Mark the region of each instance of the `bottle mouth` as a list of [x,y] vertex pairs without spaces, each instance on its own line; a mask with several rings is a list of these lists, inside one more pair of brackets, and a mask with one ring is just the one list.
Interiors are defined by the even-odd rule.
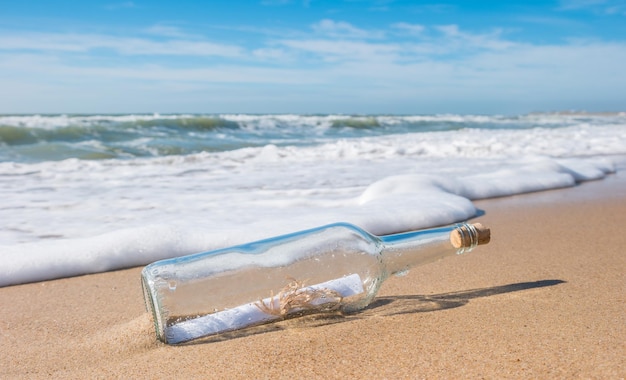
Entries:
[[461,254],[472,251],[477,245],[485,244],[490,241],[490,229],[485,227],[479,223],[472,224],[466,223],[461,223],[456,225],[456,228],[450,233],[450,241],[455,248],[457,248],[457,254]]

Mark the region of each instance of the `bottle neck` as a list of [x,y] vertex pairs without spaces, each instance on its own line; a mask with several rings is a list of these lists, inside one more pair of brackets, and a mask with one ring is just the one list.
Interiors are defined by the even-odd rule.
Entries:
[[462,223],[451,226],[383,236],[380,237],[383,245],[382,252],[382,259],[388,274],[396,274],[406,271],[412,267],[436,261],[444,257],[471,251],[479,242],[478,230],[471,224]]

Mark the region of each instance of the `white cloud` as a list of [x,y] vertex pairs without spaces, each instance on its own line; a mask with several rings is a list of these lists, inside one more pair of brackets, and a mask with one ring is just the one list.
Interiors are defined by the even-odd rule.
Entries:
[[[268,92],[273,99],[295,104],[294,92],[298,93],[300,105],[315,101],[339,107],[349,101],[360,108],[356,112],[378,112],[373,107],[379,104],[408,104],[412,102],[440,106],[480,100],[486,108],[492,103],[539,104],[549,98],[555,104],[568,100],[625,102],[626,77],[622,73],[621,63],[626,61],[626,43],[604,43],[596,41],[573,41],[560,45],[540,45],[508,41],[497,29],[487,33],[472,33],[453,24],[424,29],[415,24],[392,23],[389,30],[416,31],[410,40],[371,39],[372,32],[332,21],[317,24],[320,28],[314,33],[294,34],[301,37],[283,38],[267,35],[261,42],[248,46],[215,43],[195,37],[188,37],[178,28],[157,28],[152,31],[176,38],[124,37],[99,34],[18,33],[0,34],[0,75],[5,91],[0,97],[0,112],[16,112],[16,103],[31,104],[27,93],[56,94],[68,104],[81,104],[87,91],[95,104],[102,100],[100,93],[138,94],[149,85],[151,89],[149,96],[157,104],[166,104],[171,91],[190,91],[215,100],[216,87],[229,93],[232,100],[240,90],[248,94]],[[186,57],[210,57],[210,59],[169,59]],[[334,35],[353,36],[338,39]],[[248,112],[245,103],[240,112]],[[448,112],[465,112],[449,108]]]
[[[436,60],[438,56],[447,55],[457,59],[464,55],[477,54],[484,51],[498,50],[502,51],[516,47],[516,43],[502,39],[498,30],[485,34],[476,34],[461,31],[457,25],[436,26],[434,30],[438,33],[418,34],[416,39],[409,42],[391,42],[379,41],[373,42],[363,39],[306,38],[277,40],[273,43],[280,45],[296,54],[300,54],[302,61],[317,59],[326,62],[348,62],[353,61],[394,62],[399,64],[430,59]],[[413,29],[420,29],[415,25],[409,25]]]
[[109,49],[124,55],[160,55],[167,56],[176,55],[199,56],[242,57],[242,50],[239,46],[221,44],[205,41],[178,39],[164,40],[158,40],[135,37],[121,37],[106,35],[42,33],[27,33],[29,34],[0,36],[0,50],[63,52],[85,52],[98,49]]
[[418,24],[412,24],[404,22],[398,22],[400,23],[395,23],[391,25],[391,27],[408,34],[415,35],[420,35],[425,29],[426,28],[422,25]]
[[251,62],[255,59],[266,60],[276,60],[279,65],[281,59],[287,59],[291,62],[299,57],[306,63],[309,58],[332,62],[355,60],[392,61],[396,59],[405,60],[413,55],[420,59],[423,55],[434,54],[455,54],[475,51],[511,48],[514,44],[501,38],[498,30],[485,34],[478,34],[461,31],[457,25],[443,25],[432,28],[438,33],[421,34],[424,29],[421,25],[402,23],[393,24],[391,28],[417,33],[417,39],[410,44],[379,39],[374,42],[370,40],[372,36],[383,36],[384,32],[362,30],[345,23],[324,20],[316,25],[316,32],[322,36],[313,38],[302,33],[300,38],[280,39],[271,39],[275,35],[264,33],[269,39],[259,45],[250,47],[217,43],[188,34],[178,28],[165,25],[155,25],[143,31],[158,35],[157,37],[122,37],[110,35],[94,34],[30,33],[0,35],[0,51],[31,52],[45,52],[49,54],[79,53],[88,54],[93,52],[106,53],[110,58],[121,59],[125,56],[161,56],[216,57]]
[[290,62],[294,62],[296,58],[294,54],[283,49],[273,48],[259,48],[261,49],[256,49],[251,52],[252,56],[262,61],[278,62],[285,63]]
[[143,63],[131,66],[83,66],[50,57],[33,54],[15,55],[8,57],[0,54],[0,73],[10,73],[14,77],[20,76],[25,83],[49,79],[57,79],[62,78],[64,82],[113,80],[150,81],[229,83],[301,84],[318,83],[317,79],[307,74],[307,70],[249,66],[243,64],[233,65],[216,65],[209,67],[181,68],[158,64]]
[[219,44],[203,41],[174,40],[162,41],[149,41],[141,39],[128,39],[120,41],[122,44],[116,43],[111,46],[122,54],[133,55],[170,55],[193,56],[214,56],[232,58],[242,57],[243,53],[243,49],[237,46]]
[[349,23],[340,21],[336,21],[328,19],[324,19],[317,23],[312,25],[312,29],[317,33],[323,35],[334,38],[362,39],[379,38],[383,38],[385,33],[378,31],[371,31],[358,28]]
[[458,25],[439,25],[441,26],[436,26],[435,29],[436,29],[445,35],[449,37],[455,37],[460,35],[458,34],[460,34]]
[[0,51],[5,50],[24,50],[47,51],[72,52],[88,51],[84,43],[80,43],[76,40],[82,38],[79,36],[67,35],[60,38],[56,35],[39,33],[28,33],[30,34],[16,35],[0,35]]
[[473,50],[477,52],[483,50],[501,50],[511,48],[517,44],[500,38],[501,30],[495,30],[489,33],[482,34],[474,33],[462,32],[457,25],[442,25],[433,27],[442,34],[442,38],[438,39],[437,44],[447,48],[451,52],[454,50],[464,51]]
[[[0,67],[2,72],[20,73],[52,78],[99,78],[180,82],[229,83],[261,83],[283,85],[335,84],[339,86],[349,84],[348,78],[359,78],[366,83],[378,83],[395,87],[428,86],[445,87],[452,84],[461,87],[474,86],[478,87],[507,86],[514,88],[546,87],[558,85],[579,88],[592,85],[612,87],[626,86],[620,63],[626,61],[626,44],[580,43],[561,46],[556,45],[538,46],[529,44],[516,46],[505,51],[495,49],[456,59],[439,60],[436,54],[424,54],[418,62],[403,62],[401,59],[406,47],[359,43],[312,40],[307,42],[286,40],[284,46],[298,50],[305,50],[332,57],[356,56],[360,59],[338,60],[328,65],[303,65],[290,69],[282,66],[282,61],[276,62],[276,66],[262,67],[242,62],[236,64],[189,68],[172,67],[165,64],[144,64],[120,67],[83,67],[52,57],[44,59],[40,55],[28,54],[20,56],[2,57]],[[256,52],[265,59],[285,54],[289,51],[278,49]]]
[[320,59],[327,62],[334,62],[360,60],[372,61],[389,60],[396,56],[400,47],[394,44],[372,43],[359,41],[316,39],[302,40],[291,39],[293,40],[282,40],[277,43],[296,52],[313,54],[316,59]]
[[190,35],[179,28],[174,26],[158,24],[145,29],[146,33],[158,36],[180,38],[189,38]]

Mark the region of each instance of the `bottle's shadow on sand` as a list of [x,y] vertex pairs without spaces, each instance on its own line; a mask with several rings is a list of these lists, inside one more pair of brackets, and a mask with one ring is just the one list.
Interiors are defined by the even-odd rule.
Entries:
[[562,280],[541,280],[539,281],[517,283],[493,287],[431,295],[382,296],[377,298],[365,309],[351,314],[313,314],[265,325],[258,326],[199,339],[186,344],[200,344],[228,340],[253,335],[267,333],[289,329],[302,329],[347,322],[374,316],[381,317],[405,314],[431,312],[459,307],[469,303],[472,299],[508,293],[557,285],[566,282]]
[[472,299],[531,289],[557,285],[566,282],[562,280],[542,280],[540,281],[518,283],[494,287],[454,292],[427,296],[423,295],[414,295],[382,297],[375,299],[369,307],[362,311],[362,315],[372,314],[385,316],[403,314],[429,312],[459,307],[465,305]]

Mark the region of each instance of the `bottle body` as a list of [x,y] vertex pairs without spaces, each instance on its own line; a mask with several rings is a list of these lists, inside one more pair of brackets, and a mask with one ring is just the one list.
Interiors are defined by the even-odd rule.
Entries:
[[455,227],[393,235],[379,238],[351,225],[341,223],[220,250],[160,261],[149,265],[141,273],[147,307],[152,311],[158,339],[174,345],[205,336],[243,328],[310,312],[333,311],[351,312],[368,306],[382,283],[390,274],[404,270],[423,261],[432,261],[447,254],[459,251],[450,241],[450,233]]

